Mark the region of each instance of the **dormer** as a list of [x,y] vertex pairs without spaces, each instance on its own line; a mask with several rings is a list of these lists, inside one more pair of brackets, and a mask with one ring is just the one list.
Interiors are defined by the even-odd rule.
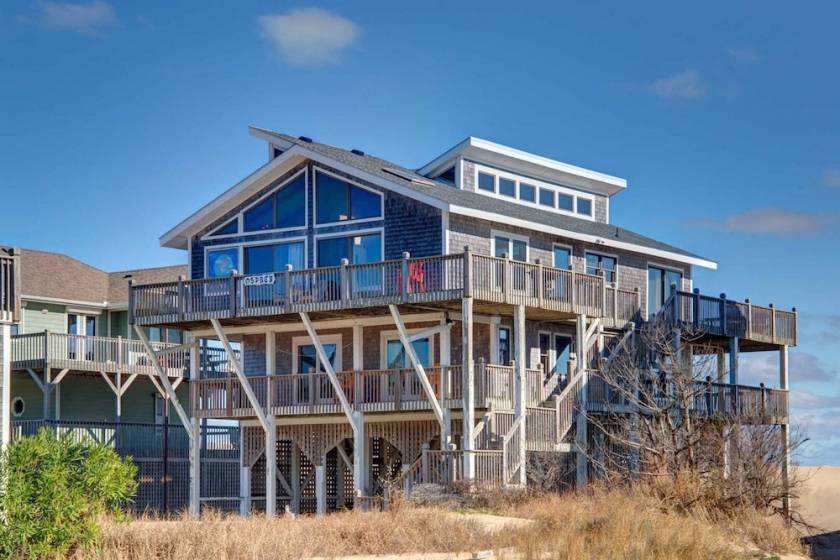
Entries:
[[604,223],[609,223],[609,198],[627,187],[627,180],[561,162],[471,136],[418,170],[421,174],[457,188],[533,207]]

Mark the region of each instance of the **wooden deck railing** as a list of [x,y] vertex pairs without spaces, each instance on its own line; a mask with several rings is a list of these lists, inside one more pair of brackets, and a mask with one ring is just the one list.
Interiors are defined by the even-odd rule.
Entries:
[[772,304],[766,307],[756,305],[747,300],[743,303],[727,299],[723,293],[720,297],[703,295],[696,289],[692,292],[674,290],[656,317],[672,325],[682,325],[713,335],[744,338],[748,340],[773,344],[794,346],[798,343],[797,320],[797,313],[795,308],[790,311],[777,309]]
[[[211,319],[258,317],[300,312],[332,311],[390,304],[439,302],[455,300],[470,295],[484,301],[533,307],[571,313],[584,313],[601,317],[607,295],[602,277],[549,267],[474,254],[468,251],[461,254],[394,260],[375,263],[301,270],[295,270],[225,278],[201,279],[131,286],[129,296],[130,322],[143,325],[198,321]],[[630,315],[625,311],[627,294],[619,296],[619,315]]]
[[20,320],[20,270],[19,251],[15,249],[0,247],[0,324],[6,324],[15,323]]
[[[16,335],[12,336],[12,369],[43,369],[47,364],[52,368],[68,368],[72,370],[113,373],[119,372],[131,374],[136,373],[154,375],[155,371],[140,341],[117,337],[117,338],[45,332]],[[174,352],[160,357],[161,363],[171,376],[184,376],[187,371],[187,352]],[[175,344],[153,342],[152,347],[157,350],[175,346]]]

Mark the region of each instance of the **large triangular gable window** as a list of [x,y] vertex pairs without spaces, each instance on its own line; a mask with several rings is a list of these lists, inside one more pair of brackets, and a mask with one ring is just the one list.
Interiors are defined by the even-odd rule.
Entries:
[[350,183],[328,174],[316,171],[316,191],[317,223],[321,225],[354,220],[377,219],[383,217],[382,202],[383,198],[381,194],[372,190]]
[[230,235],[238,233],[238,218],[234,218],[209,234],[212,237],[217,236]]
[[306,173],[300,173],[273,193],[245,211],[243,216],[244,232],[251,232],[302,227],[306,226]]

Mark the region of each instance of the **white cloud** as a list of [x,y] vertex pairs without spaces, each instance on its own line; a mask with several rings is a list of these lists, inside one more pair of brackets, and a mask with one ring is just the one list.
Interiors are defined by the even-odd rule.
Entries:
[[649,92],[666,99],[677,99],[686,100],[702,98],[706,95],[706,87],[700,74],[694,70],[687,70],[687,71],[668,77],[657,80],[647,85],[645,89]]
[[829,169],[824,172],[823,181],[824,185],[829,187],[836,188],[840,188],[840,169]]
[[[768,386],[779,387],[779,360],[778,355],[763,352],[752,354],[743,354],[739,363],[740,367],[739,375],[742,381],[748,384],[756,384],[763,382]],[[792,385],[799,381],[834,382],[838,376],[836,369],[823,366],[817,356],[808,352],[800,351],[792,351],[789,355],[789,378]]]
[[263,37],[271,43],[286,63],[292,66],[315,66],[339,62],[343,50],[356,42],[360,33],[359,27],[352,21],[323,9],[314,7],[292,10],[284,14],[263,15],[259,17],[259,24]]
[[730,216],[721,220],[698,220],[694,222],[699,225],[728,231],[757,234],[766,234],[785,235],[815,233],[823,230],[835,220],[834,216],[797,212],[780,209],[767,208],[748,211]]
[[741,48],[731,48],[727,49],[728,54],[737,61],[746,62],[753,62],[758,61],[761,57],[757,50],[751,47],[743,47]]
[[113,25],[117,22],[116,14],[112,6],[106,2],[97,0],[89,3],[67,3],[43,1],[38,3],[38,22],[46,28],[56,30],[64,30],[76,32],[85,35],[94,35],[103,28]]

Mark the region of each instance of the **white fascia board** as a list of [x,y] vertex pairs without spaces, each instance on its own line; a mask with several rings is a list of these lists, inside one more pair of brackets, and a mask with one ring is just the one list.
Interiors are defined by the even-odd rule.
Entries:
[[637,253],[669,259],[675,261],[717,270],[717,262],[697,257],[692,257],[664,250],[646,247],[626,242],[571,231],[542,224],[538,224],[525,220],[460,206],[450,206],[450,212],[461,215],[505,224],[535,231],[545,232],[550,234],[582,241],[597,245],[630,251]]
[[253,126],[249,126],[249,134],[257,138],[286,150],[292,147],[294,143],[287,141],[276,136],[269,130]]
[[292,167],[296,159],[301,157],[299,146],[295,146],[286,151],[281,155],[260,167],[235,185],[218,196],[161,236],[159,240],[161,246],[182,249],[186,248],[188,238],[199,225],[209,218],[219,217],[231,202],[235,200],[240,193],[251,187],[260,180],[264,179],[274,171],[281,169],[285,166]]
[[[418,174],[430,176],[442,170],[453,162],[459,157],[473,158],[480,162],[484,159],[489,163],[493,163],[481,157],[481,153],[492,154],[541,168],[548,171],[576,177],[601,186],[600,190],[611,196],[627,187],[626,179],[583,168],[513,148],[475,137],[469,137],[418,170]],[[544,174],[542,178],[551,179]]]
[[20,296],[22,301],[28,301],[44,303],[70,305],[80,306],[105,309],[109,305],[107,301],[103,302],[93,302],[77,300],[73,300],[62,298],[58,298],[45,296],[29,295],[23,294]]

